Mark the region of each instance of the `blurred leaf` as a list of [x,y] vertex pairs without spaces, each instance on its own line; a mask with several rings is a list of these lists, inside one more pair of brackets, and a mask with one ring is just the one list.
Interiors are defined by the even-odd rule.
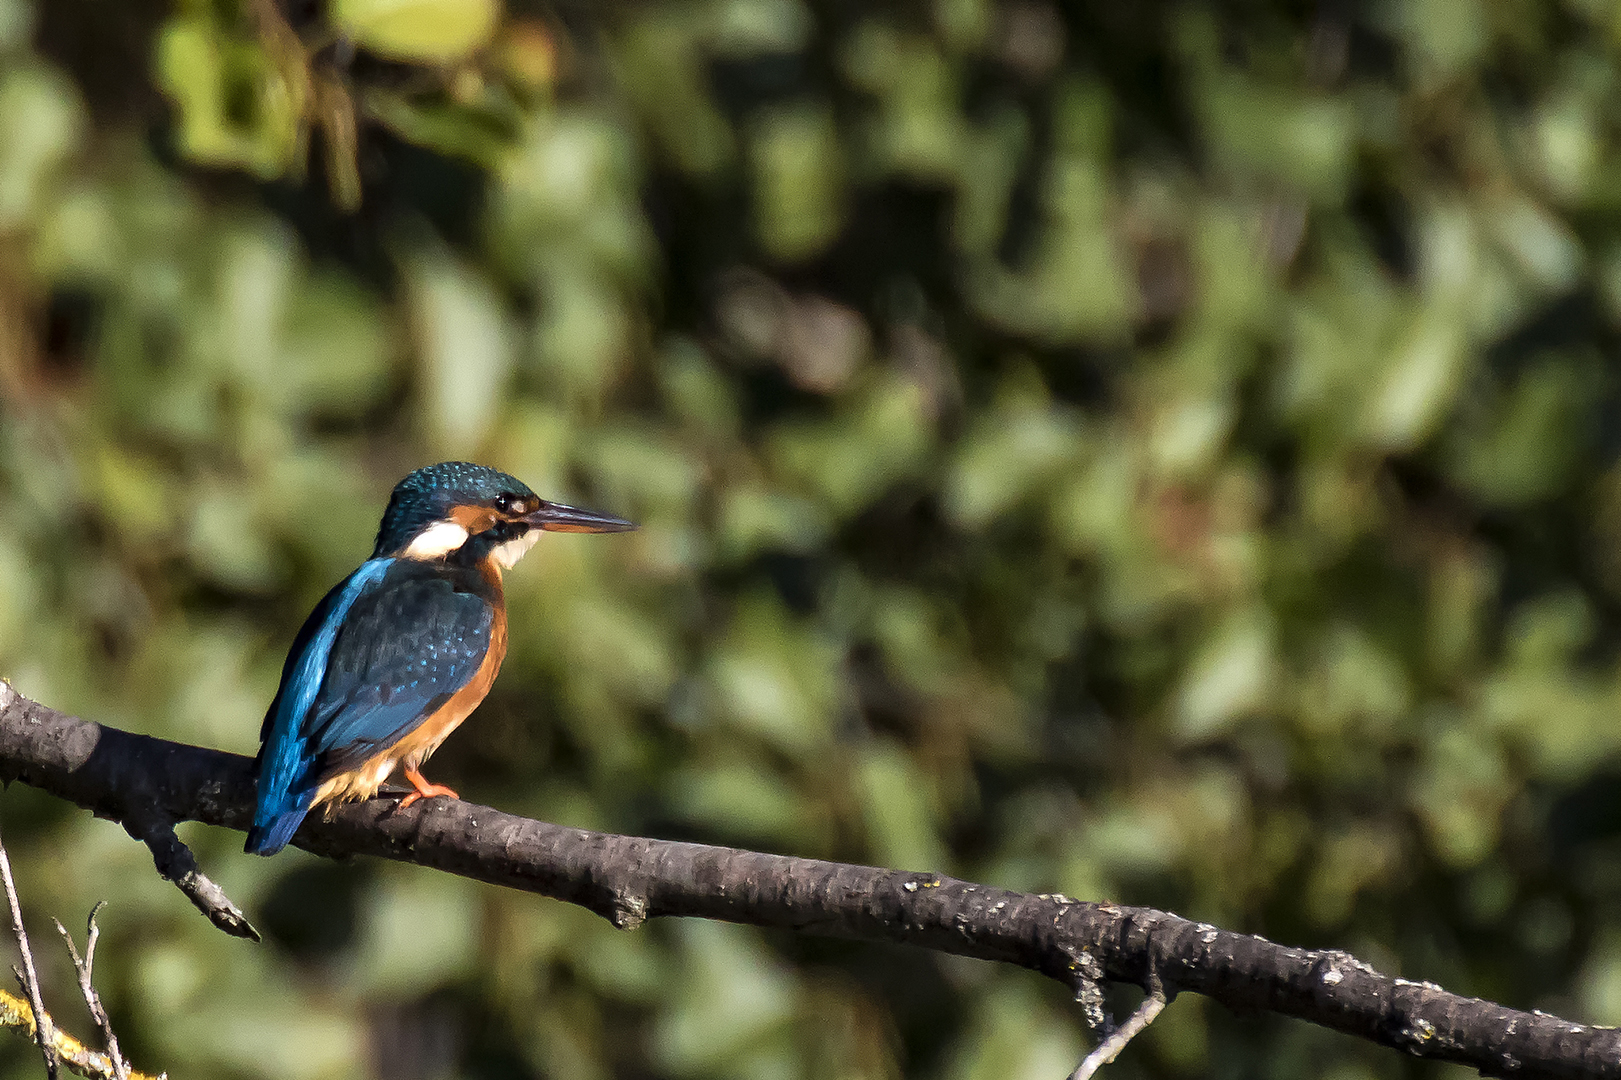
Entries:
[[709,1075],[737,1068],[738,1059],[756,1050],[791,1018],[796,1005],[792,980],[761,945],[752,929],[692,920],[681,925],[680,939],[689,960],[689,975],[657,1023],[653,1036],[653,1056],[660,1066],[678,1076]]
[[1552,356],[1533,365],[1517,381],[1478,406],[1456,430],[1455,441],[1448,449],[1448,469],[1459,483],[1487,503],[1494,505],[1521,505],[1553,496],[1567,483],[1579,457],[1581,441],[1591,422],[1590,406],[1601,377],[1594,366]]
[[367,96],[367,111],[401,138],[437,152],[466,159],[486,167],[497,165],[512,143],[515,133],[510,119],[488,109],[473,108],[454,102],[419,102],[402,95],[378,91]]
[[1360,629],[1345,624],[1332,628],[1323,645],[1319,665],[1302,689],[1303,698],[1302,719],[1313,735],[1344,734],[1353,729],[1371,732],[1387,730],[1409,712],[1411,701],[1409,681],[1395,658]]
[[1228,72],[1210,79],[1199,94],[1199,104],[1210,141],[1223,157],[1327,201],[1340,195],[1347,181],[1353,143],[1352,113],[1346,101],[1300,95],[1297,88],[1272,90],[1241,79]]
[[822,110],[802,109],[770,111],[757,118],[749,147],[755,182],[754,212],[762,245],[776,260],[798,261],[821,252],[836,235],[841,224],[839,147],[832,117]]
[[0,74],[0,230],[16,228],[41,212],[43,201],[56,170],[78,142],[83,121],[77,94],[72,86],[50,70],[24,64]]
[[687,456],[682,447],[655,430],[624,426],[599,431],[582,449],[581,459],[617,501],[639,506],[666,508],[679,512],[689,511],[698,494],[702,476],[699,466]]
[[678,657],[660,626],[639,618],[639,612],[630,605],[607,598],[577,595],[565,601],[568,653],[576,662],[613,687],[625,700],[654,705],[662,703],[680,673]]
[[722,55],[737,56],[798,52],[808,44],[814,25],[811,13],[800,0],[722,0],[709,6],[709,36],[711,45]]
[[1593,1023],[1612,1025],[1621,1021],[1621,944],[1612,932],[1598,943],[1578,981],[1582,1000],[1582,1015]]
[[1424,73],[1430,80],[1438,82],[1447,77],[1458,75],[1482,56],[1490,42],[1489,21],[1485,6],[1477,0],[1420,0],[1399,9],[1391,9],[1390,19],[1403,35],[1415,58],[1428,69]]
[[418,259],[410,269],[411,308],[424,369],[422,404],[427,430],[441,457],[473,458],[488,434],[508,385],[515,359],[512,332],[498,295],[479,274],[446,255]]
[[811,551],[824,543],[831,524],[826,513],[810,501],[780,492],[737,486],[726,493],[718,528],[721,553],[728,561],[740,562],[764,549],[776,549],[790,551]]
[[1518,200],[1497,208],[1486,218],[1501,243],[1507,248],[1522,270],[1537,286],[1550,292],[1568,289],[1575,283],[1582,268],[1583,252],[1574,235],[1564,224],[1544,209],[1528,201]]
[[806,753],[825,742],[831,725],[838,684],[836,677],[837,654],[831,642],[822,639],[814,630],[791,622],[779,605],[760,596],[744,600],[725,639],[715,649],[708,676],[725,714],[743,730],[749,730],[791,753]]
[[334,0],[330,15],[338,27],[358,45],[387,58],[400,61],[441,63],[456,60],[489,42],[503,13],[501,0]]
[[1506,765],[1496,747],[1461,726],[1446,725],[1427,741],[1424,765],[1413,785],[1413,803],[1425,826],[1429,840],[1439,858],[1449,865],[1463,867],[1475,865],[1491,851],[1498,839],[1506,791]]
[[0,536],[0,656],[14,656],[22,651],[29,627],[35,623],[39,601],[38,588],[31,572],[32,566],[15,538]]
[[1341,925],[1351,916],[1359,894],[1365,890],[1379,886],[1398,870],[1402,860],[1398,834],[1388,829],[1364,826],[1327,837],[1312,874],[1305,899],[1305,911],[1318,926],[1329,927]]
[[292,401],[308,410],[351,416],[362,412],[385,391],[391,371],[391,350],[374,304],[348,282],[317,275],[292,300],[288,315],[289,330],[282,370],[288,378],[283,385]]
[[1070,410],[1046,402],[1044,393],[1012,381],[1000,397],[996,411],[986,414],[960,445],[946,494],[952,515],[967,526],[977,526],[1017,504],[1074,463],[1087,449],[1083,430]]
[[1459,389],[1468,359],[1457,317],[1444,311],[1422,313],[1396,343],[1383,379],[1375,393],[1369,397],[1362,426],[1371,443],[1393,449],[1409,449],[1421,443],[1433,429]]
[[255,506],[241,497],[241,493],[220,482],[197,492],[186,531],[191,558],[201,572],[228,587],[249,591],[266,590],[277,582],[282,568],[270,546]]
[[661,150],[687,175],[714,177],[733,159],[737,145],[732,129],[711,99],[699,49],[703,24],[668,9],[646,8],[638,11],[617,39],[618,72],[629,93],[651,125]]
[[861,748],[854,777],[862,800],[872,851],[884,867],[941,872],[950,866],[936,825],[928,779],[918,770],[913,759],[897,746],[880,743]]
[[27,43],[33,20],[30,5],[24,0],[0,0],[0,49],[9,50]]
[[1129,320],[1133,299],[1127,288],[1127,264],[1110,231],[1109,216],[1112,193],[1101,163],[1089,156],[1073,155],[1053,160],[1042,192],[1047,221],[1027,268],[1011,272],[995,260],[976,264],[971,270],[969,299],[986,318],[1014,333],[1025,334],[1051,346],[1088,340],[1116,340]]
[[716,831],[720,836],[771,847],[787,845],[799,849],[815,841],[814,818],[804,799],[783,780],[758,763],[735,762],[695,767],[672,775],[667,791],[670,809],[684,819]]
[[206,15],[180,15],[167,21],[159,38],[157,66],[160,83],[181,114],[178,135],[181,152],[202,164],[248,168],[264,179],[283,174],[300,152],[299,126],[305,106],[303,85],[287,81],[281,68],[254,41],[232,34]]
[[1199,741],[1223,733],[1244,716],[1265,706],[1273,687],[1273,622],[1264,611],[1240,611],[1228,617],[1207,636],[1175,697],[1174,725],[1180,738]]
[[413,868],[391,868],[366,895],[357,972],[368,987],[394,997],[423,992],[471,974],[478,959],[478,885],[449,875],[424,874]]
[[1031,1080],[1073,1069],[1083,1054],[1072,1025],[1056,1023],[1023,986],[1001,985],[996,992],[981,997],[973,1014],[973,1025],[955,1053],[948,1074],[954,1080]]
[[921,467],[933,436],[920,388],[912,381],[880,375],[866,381],[845,402],[836,421],[830,424],[787,424],[777,432],[771,446],[773,461],[784,473],[807,484],[835,512],[849,514]]

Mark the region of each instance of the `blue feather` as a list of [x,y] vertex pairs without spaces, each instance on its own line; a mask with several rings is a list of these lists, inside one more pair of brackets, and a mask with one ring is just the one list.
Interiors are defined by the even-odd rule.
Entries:
[[394,559],[373,559],[363,564],[316,609],[317,616],[325,608],[325,616],[300,650],[296,644],[284,670],[282,686],[267,718],[260,763],[256,812],[245,846],[246,852],[270,855],[284,847],[309,809],[316,785],[308,783],[308,773],[314,757],[308,742],[298,737],[304,720],[323,683],[332,645],[351,607],[364,590],[382,581]]
[[402,551],[414,536],[434,522],[444,519],[454,505],[486,503],[502,493],[533,497],[535,492],[516,478],[487,467],[465,462],[444,462],[416,470],[401,480],[394,490],[380,525],[373,557],[378,557]]
[[282,686],[266,717],[260,761],[258,806],[245,850],[271,855],[287,843],[310,808],[323,781],[370,762],[418,726],[476,674],[487,653],[494,619],[494,596],[478,572],[465,567],[408,559],[378,558],[366,563],[318,605],[296,640],[283,673]]

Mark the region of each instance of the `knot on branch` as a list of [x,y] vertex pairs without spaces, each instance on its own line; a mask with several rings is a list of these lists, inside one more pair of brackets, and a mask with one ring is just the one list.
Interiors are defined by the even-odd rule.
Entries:
[[1145,980],[1146,998],[1124,1025],[1108,1033],[1100,1045],[1081,1062],[1070,1076],[1070,1080],[1091,1080],[1101,1068],[1115,1060],[1128,1043],[1145,1029],[1163,1010],[1174,995],[1174,991],[1168,994],[1158,972],[1151,967]]
[[643,895],[626,891],[615,891],[608,914],[609,921],[619,930],[635,930],[647,919],[649,906],[647,898]]
[[1359,960],[1350,954],[1339,950],[1325,950],[1320,952],[1312,966],[1314,981],[1319,988],[1330,991],[1341,984],[1348,975],[1358,974],[1378,976],[1378,972],[1371,966]]
[[1064,950],[1069,959],[1068,971],[1076,1002],[1081,1006],[1083,1015],[1089,1027],[1096,1032],[1105,1033],[1109,1023],[1104,997],[1105,970],[1098,959],[1086,948]]

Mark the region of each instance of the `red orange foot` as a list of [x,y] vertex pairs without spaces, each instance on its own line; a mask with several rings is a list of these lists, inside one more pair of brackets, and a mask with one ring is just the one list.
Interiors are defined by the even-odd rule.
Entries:
[[426,780],[415,768],[405,768],[404,775],[415,790],[405,795],[396,809],[404,810],[420,799],[441,796],[460,799],[458,793],[447,786],[432,783]]

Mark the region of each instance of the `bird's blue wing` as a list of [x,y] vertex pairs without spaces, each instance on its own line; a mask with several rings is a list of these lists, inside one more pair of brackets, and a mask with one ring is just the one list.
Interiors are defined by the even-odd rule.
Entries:
[[429,566],[412,560],[375,559],[366,563],[326,597],[305,623],[284,668],[281,686],[265,720],[259,766],[258,802],[246,850],[269,855],[284,846],[309,808],[320,782],[361,762],[398,741],[473,677],[486,653],[494,614],[486,599],[460,589]]
[[414,562],[398,574],[391,574],[380,588],[363,592],[352,606],[333,645],[322,690],[304,720],[303,729],[314,751],[320,780],[354,766],[402,738],[473,678],[487,654],[495,614],[486,599],[459,589],[449,580]]

